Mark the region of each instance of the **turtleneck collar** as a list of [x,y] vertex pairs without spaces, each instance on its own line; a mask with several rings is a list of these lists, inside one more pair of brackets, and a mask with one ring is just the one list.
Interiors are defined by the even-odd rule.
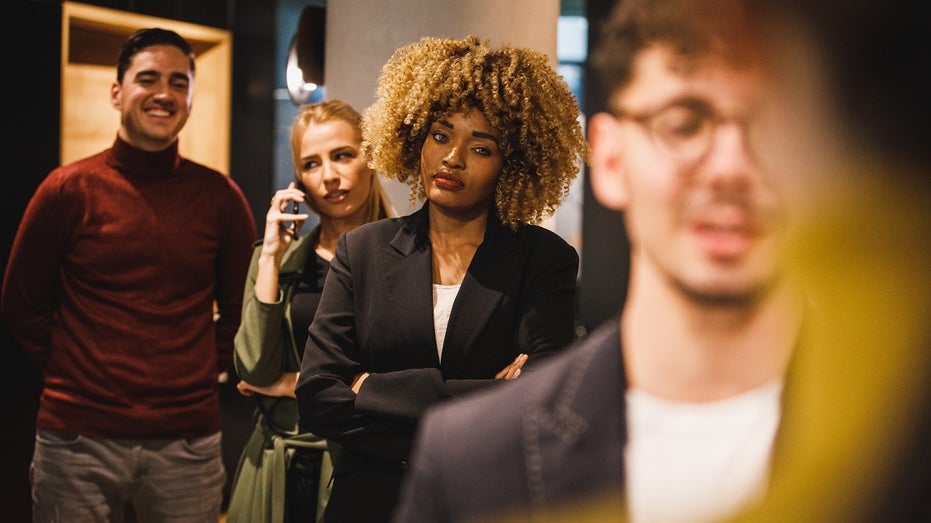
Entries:
[[183,160],[178,153],[178,140],[174,141],[170,146],[163,150],[155,152],[149,152],[137,148],[117,136],[109,155],[108,160],[114,167],[127,175],[145,177],[164,177],[172,174]]

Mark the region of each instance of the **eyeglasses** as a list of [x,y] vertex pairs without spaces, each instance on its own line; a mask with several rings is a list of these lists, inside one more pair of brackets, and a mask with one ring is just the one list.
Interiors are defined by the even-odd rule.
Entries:
[[761,137],[767,133],[761,132],[759,118],[736,118],[723,116],[702,100],[689,100],[670,104],[652,113],[638,114],[617,110],[613,112],[616,118],[634,121],[644,127],[658,148],[677,160],[684,163],[696,162],[708,153],[717,128],[724,123],[732,121],[740,125],[744,135],[745,144],[755,157],[761,160],[759,153],[765,150]]

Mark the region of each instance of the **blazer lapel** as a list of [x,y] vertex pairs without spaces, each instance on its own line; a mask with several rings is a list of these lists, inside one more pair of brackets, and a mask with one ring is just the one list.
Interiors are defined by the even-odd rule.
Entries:
[[442,366],[444,375],[448,377],[459,377],[477,341],[493,313],[497,308],[510,283],[519,269],[520,255],[517,249],[517,241],[514,232],[508,229],[498,221],[496,212],[493,208],[489,213],[484,240],[476,252],[465,276],[453,306],[444,343]]
[[623,493],[623,450],[627,440],[625,399],[626,383],[621,355],[619,325],[617,320],[591,334],[581,346],[572,347],[572,367],[561,375],[564,380],[555,396],[529,410],[523,416],[522,423],[525,465],[532,512],[543,516],[562,500],[579,496],[603,494],[605,485],[611,485],[609,492]]
[[401,226],[393,238],[382,248],[383,256],[378,257],[388,299],[387,302],[392,304],[392,314],[395,318],[394,324],[405,345],[410,348],[410,356],[415,366],[439,368],[439,362],[433,325],[432,292],[432,255],[428,238],[428,217],[425,204],[421,209],[410,215],[400,218]]

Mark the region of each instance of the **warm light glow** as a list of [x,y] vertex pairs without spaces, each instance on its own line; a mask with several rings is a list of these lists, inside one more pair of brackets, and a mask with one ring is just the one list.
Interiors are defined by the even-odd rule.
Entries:
[[304,76],[303,71],[297,66],[298,62],[294,45],[292,43],[286,67],[286,80],[287,88],[292,100],[297,104],[305,103],[309,101],[320,86],[318,84],[304,81]]

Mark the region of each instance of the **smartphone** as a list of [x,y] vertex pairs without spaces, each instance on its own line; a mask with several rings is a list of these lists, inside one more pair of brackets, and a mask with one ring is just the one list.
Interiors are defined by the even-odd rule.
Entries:
[[[298,239],[299,235],[298,228],[298,222],[291,222],[290,227],[293,239]],[[299,202],[295,200],[296,201],[292,201],[291,211],[289,211],[293,214],[298,214],[300,211],[299,206]]]
[[[299,236],[298,227],[299,224],[296,222],[291,222],[290,228],[292,233],[292,237],[296,240]],[[300,204],[297,200],[293,200],[291,207],[291,214],[300,214]],[[294,187],[301,191],[306,193],[304,186],[298,181]]]

